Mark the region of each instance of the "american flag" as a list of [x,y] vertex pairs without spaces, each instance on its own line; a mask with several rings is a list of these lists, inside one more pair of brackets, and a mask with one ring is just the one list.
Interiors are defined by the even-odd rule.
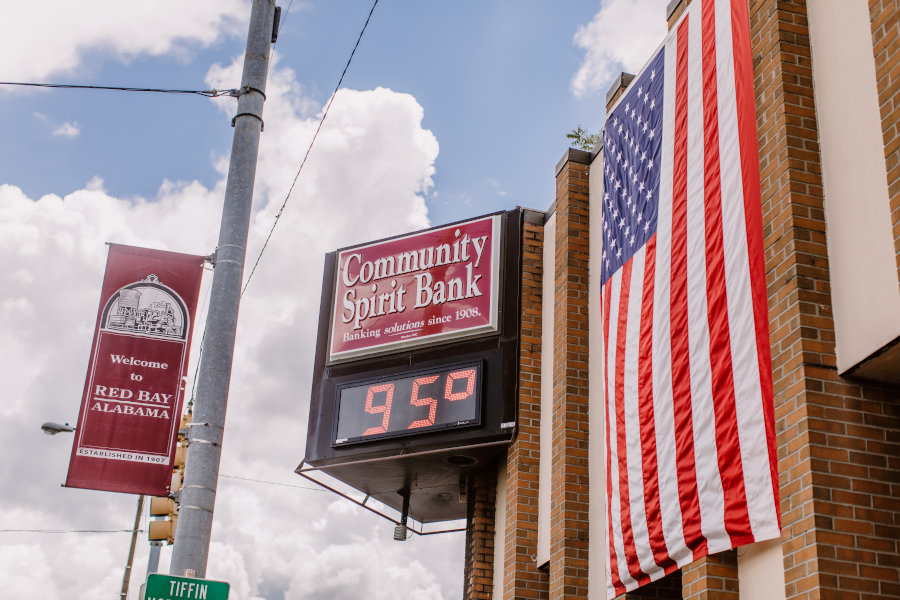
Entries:
[[604,130],[601,265],[603,385],[606,406],[608,551],[607,578],[610,599],[656,579],[705,555],[780,536],[771,371],[764,266],[752,67],[746,0],[695,0],[608,116]]

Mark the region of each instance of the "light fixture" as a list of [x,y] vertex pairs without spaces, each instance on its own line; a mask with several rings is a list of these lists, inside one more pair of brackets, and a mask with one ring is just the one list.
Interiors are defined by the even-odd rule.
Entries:
[[53,435],[64,432],[74,432],[76,428],[71,426],[67,423],[63,424],[59,424],[54,422],[46,422],[41,425],[41,429],[45,434],[49,435]]
[[403,500],[400,522],[395,526],[393,539],[396,541],[405,541],[408,536],[408,531],[407,522],[409,509],[410,495],[409,489],[404,489],[397,492],[402,496]]

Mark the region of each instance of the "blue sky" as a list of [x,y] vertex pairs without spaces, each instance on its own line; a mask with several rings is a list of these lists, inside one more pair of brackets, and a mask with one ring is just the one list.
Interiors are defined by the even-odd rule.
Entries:
[[[567,146],[565,134],[579,123],[596,132],[603,121],[604,89],[576,98],[569,85],[585,54],[571,42],[573,33],[597,12],[597,3],[586,1],[549,4],[506,0],[462,7],[456,3],[381,1],[343,85],[357,90],[384,87],[413,95],[425,110],[422,126],[432,131],[440,144],[433,189],[426,199],[434,224],[518,205],[544,209],[553,201],[553,167]],[[59,90],[0,94],[0,125],[7,133],[0,145],[0,181],[14,183],[34,198],[48,193],[65,194],[99,174],[111,195],[154,197],[162,179],[181,180],[196,179],[210,186],[219,176],[210,163],[210,153],[226,154],[231,143],[227,117],[216,111],[202,97]],[[275,49],[284,65],[295,69],[298,81],[312,99],[323,105],[332,91],[372,2],[347,0],[341,2],[293,3]],[[201,89],[210,63],[229,61],[243,51],[242,33],[219,38],[209,48],[188,47],[189,56],[136,57],[125,63],[96,51],[75,72],[56,75],[53,82]],[[69,139],[52,133],[65,122],[79,124],[80,134]]]
[[[233,597],[253,599],[450,599],[462,595],[463,538],[459,533],[393,542],[391,525],[336,496],[310,488],[292,472],[303,456],[323,256],[336,248],[513,207],[548,208],[554,200],[554,166],[567,147],[566,133],[579,123],[595,132],[602,126],[606,90],[618,70],[638,70],[665,34],[665,0],[616,0],[445,2],[381,0],[310,158],[241,306],[208,576],[231,582]],[[135,498],[125,495],[63,488],[72,438],[43,436],[38,426],[44,421],[76,421],[108,241],[206,255],[215,248],[235,101],[171,95],[69,90],[0,89],[0,320],[0,376],[6,383],[6,400],[0,406],[0,448],[16,460],[0,461],[0,529],[28,529],[23,532],[0,531],[0,570],[6,595],[50,600],[112,597],[120,588],[128,534],[44,534],[37,530],[126,529],[133,521]],[[161,0],[142,2],[45,0],[39,10],[22,3],[0,4],[0,80],[197,89],[238,87],[249,12],[248,0]],[[270,71],[247,261],[256,259],[371,5],[369,0],[294,0],[278,42]],[[144,575],[148,546],[142,536],[137,551],[131,599]],[[199,324],[204,322],[211,277],[206,276],[201,293]],[[171,550],[166,548],[160,566],[166,571]]]

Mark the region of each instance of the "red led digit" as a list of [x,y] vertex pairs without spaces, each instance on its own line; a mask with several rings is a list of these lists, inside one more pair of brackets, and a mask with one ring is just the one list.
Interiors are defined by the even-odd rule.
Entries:
[[[474,390],[476,371],[475,369],[465,369],[467,370],[457,371],[449,374],[447,378],[445,389],[445,398],[450,401],[462,400],[471,396]],[[452,389],[455,380],[467,378],[466,390],[462,392],[453,393]]]
[[[365,430],[362,435],[364,436],[381,433],[386,433],[390,417],[394,385],[393,383],[386,383],[380,385],[370,386],[367,391],[365,411],[370,414],[383,414],[382,423],[380,426],[374,426]],[[385,404],[378,406],[373,406],[373,398],[375,394],[381,392],[386,392]]]
[[422,398],[418,397],[420,385],[427,385],[432,383],[439,378],[437,374],[416,379],[413,384],[410,404],[416,406],[430,406],[429,410],[428,417],[411,422],[408,429],[430,426],[434,424],[435,420],[437,404],[437,399],[428,397]]

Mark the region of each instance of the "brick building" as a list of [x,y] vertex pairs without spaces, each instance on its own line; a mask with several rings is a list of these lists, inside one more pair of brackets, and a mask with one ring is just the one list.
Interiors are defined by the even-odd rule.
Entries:
[[[702,559],[624,597],[757,600],[900,598],[900,339],[900,2],[885,0],[748,0],[756,103],[764,246],[774,392],[782,539],[746,546]],[[547,212],[528,211],[524,229],[518,429],[505,458],[470,481],[465,594],[466,599],[605,598],[605,483],[602,399],[597,390],[599,285],[595,283],[599,212],[602,153],[568,150],[556,167],[556,199]],[[664,17],[673,26],[691,0],[672,0]],[[607,98],[611,107],[631,77],[621,76]]]

